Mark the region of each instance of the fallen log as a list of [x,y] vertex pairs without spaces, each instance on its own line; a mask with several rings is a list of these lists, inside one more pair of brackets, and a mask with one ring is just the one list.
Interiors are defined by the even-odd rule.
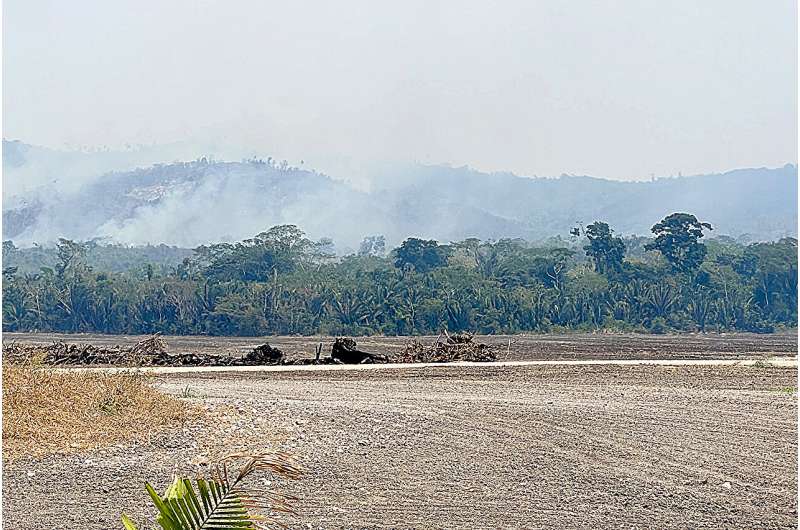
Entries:
[[340,337],[335,340],[332,346],[331,353],[331,358],[334,362],[344,364],[386,363],[390,359],[383,355],[366,352],[357,349],[357,342],[353,339]]

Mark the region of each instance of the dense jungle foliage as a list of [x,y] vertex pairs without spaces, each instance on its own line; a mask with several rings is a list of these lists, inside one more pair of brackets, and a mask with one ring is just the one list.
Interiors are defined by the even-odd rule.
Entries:
[[409,334],[436,333],[443,328],[487,333],[540,332],[568,329],[661,332],[727,330],[766,332],[797,325],[797,239],[742,245],[730,238],[702,239],[711,226],[689,214],[675,213],[653,226],[653,238],[620,238],[602,221],[573,230],[571,243],[534,246],[522,240],[481,241],[473,238],[443,246],[435,241],[410,238],[387,254],[383,236],[365,237],[358,254],[342,257],[333,256],[331,240],[311,241],[294,225],[277,226],[244,241],[200,246],[188,257],[170,246],[135,250],[136,266],[129,249],[63,240],[50,252],[55,264],[31,271],[32,249],[17,249],[10,241],[3,244],[3,329],[9,331],[247,335],[288,334]]

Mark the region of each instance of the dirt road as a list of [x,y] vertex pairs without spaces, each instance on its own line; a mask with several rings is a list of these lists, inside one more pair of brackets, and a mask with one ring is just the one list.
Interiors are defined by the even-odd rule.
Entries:
[[[460,367],[479,367],[486,366],[487,362],[473,362],[457,361],[453,363],[391,363],[357,364],[235,366],[172,366],[142,367],[90,366],[52,368],[57,372],[78,372],[125,373],[133,371],[154,375],[232,373],[236,374],[276,372],[319,372],[334,371],[415,370]],[[489,363],[494,367],[573,366],[573,367],[602,365],[607,366],[695,366],[717,367],[726,366],[797,368],[798,362],[796,357],[781,356],[762,359],[663,359],[630,360],[626,359],[524,361],[498,361]]]
[[212,420],[140,446],[5,465],[3,488],[4,521],[7,528],[113,528],[122,509],[140,520],[149,508],[141,484],[145,479],[165,484],[174,468],[188,470],[204,456],[222,451],[225,445],[253,450],[275,445],[293,450],[304,460],[310,471],[302,480],[280,486],[299,497],[300,518],[286,521],[295,528],[796,528],[797,468],[797,370],[775,367],[711,366],[452,366],[437,368],[358,371],[173,374],[159,378],[161,388],[209,408]]

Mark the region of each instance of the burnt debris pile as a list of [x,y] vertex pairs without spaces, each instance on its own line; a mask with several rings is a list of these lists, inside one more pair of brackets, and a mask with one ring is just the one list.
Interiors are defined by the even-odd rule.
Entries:
[[331,359],[338,364],[356,364],[379,363],[386,363],[390,361],[387,356],[362,351],[357,348],[357,344],[354,339],[340,337],[335,340],[332,346],[331,353]]
[[280,349],[272,347],[267,343],[265,343],[255,348],[243,358],[246,364],[253,365],[264,365],[281,364],[284,359],[284,354]]

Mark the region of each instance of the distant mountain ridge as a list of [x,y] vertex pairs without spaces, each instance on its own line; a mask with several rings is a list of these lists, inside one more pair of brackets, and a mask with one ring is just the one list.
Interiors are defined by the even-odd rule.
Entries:
[[[518,237],[534,240],[565,234],[578,222],[607,221],[619,234],[648,234],[652,225],[673,211],[687,211],[714,225],[716,233],[767,240],[797,235],[797,167],[741,169],[719,174],[659,179],[647,182],[620,182],[591,177],[528,178],[506,173],[483,173],[467,168],[416,165],[400,167],[375,175],[372,192],[363,192],[323,174],[277,163],[271,159],[230,162],[207,160],[161,164],[148,163],[157,153],[135,153],[118,161],[109,153],[66,154],[4,140],[3,238],[22,244],[53,242],[58,236],[83,240],[97,238],[129,244],[162,243],[189,246],[215,241],[244,239],[275,224],[297,224],[315,238],[332,237],[341,249],[355,247],[363,236],[382,233],[391,244],[410,236],[434,238],[444,242],[472,237],[487,239]],[[108,171],[115,163],[124,170]]]
[[418,167],[417,183],[393,190],[405,196],[415,195],[415,189],[424,190],[425,195],[440,196],[457,193],[459,203],[489,211],[517,221],[521,227],[537,238],[563,233],[577,222],[589,223],[595,220],[605,220],[621,234],[650,234],[650,227],[663,217],[675,211],[686,211],[711,222],[722,233],[736,236],[748,234],[757,239],[771,239],[797,234],[797,166],[787,165],[781,168],[739,169],[719,174],[659,179],[643,182],[614,181],[586,176],[564,176],[557,178],[526,178],[506,173],[486,174],[464,168]]

